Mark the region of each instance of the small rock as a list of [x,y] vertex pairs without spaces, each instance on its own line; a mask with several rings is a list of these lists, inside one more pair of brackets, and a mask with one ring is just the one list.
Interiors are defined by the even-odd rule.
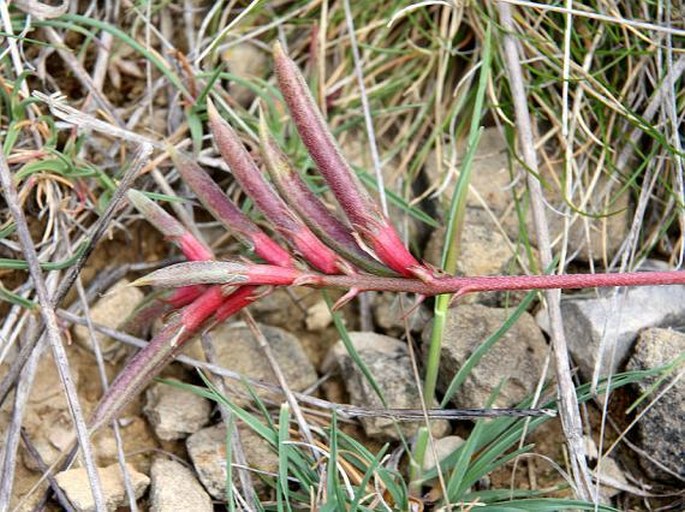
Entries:
[[[598,463],[593,471],[594,475],[601,483],[599,491],[601,503],[610,504],[612,498],[628,487],[629,483],[624,473],[614,459],[610,457],[603,457],[600,463]],[[598,448],[591,436],[584,436],[583,439],[587,457],[589,461],[596,462],[599,455]]]
[[[645,412],[637,425],[640,447],[653,458],[683,478],[685,474],[685,398],[685,381],[681,379]],[[685,334],[667,329],[647,329],[641,333],[636,345],[635,350],[627,365],[627,370],[641,370],[657,368],[673,362],[685,353]],[[673,476],[662,470],[645,457],[640,457],[640,462],[650,477],[655,479],[670,480]],[[637,385],[641,394],[647,392],[660,377],[654,376],[641,381]],[[652,391],[649,398],[655,398],[664,387],[669,385],[678,372],[677,367],[661,385]],[[643,408],[650,400],[642,403]],[[679,300],[673,296],[674,301]]]
[[453,453],[465,442],[462,437],[454,435],[435,440],[435,453],[429,442],[426,450],[423,463],[423,471],[425,472],[431,470],[436,467],[436,453],[437,455],[437,461],[443,462],[442,461]]
[[[277,380],[266,357],[248,326],[243,321],[218,325],[211,333],[217,358],[217,364],[250,378],[277,384]],[[293,391],[302,391],[316,383],[318,376],[312,364],[303,349],[299,341],[295,336],[280,328],[258,324],[260,330],[270,345],[275,357],[286,380]],[[262,388],[255,388],[256,394],[262,398],[268,397],[281,401],[282,397]]]
[[[229,73],[246,82],[252,82],[257,78],[262,80],[265,76],[267,68],[267,58],[264,52],[253,45],[248,43],[241,43],[230,48],[221,55],[222,59],[228,66]],[[253,90],[237,81],[230,84],[230,93],[233,98],[244,107],[248,107],[255,98],[255,94]]]
[[194,393],[162,383],[154,383],[146,390],[146,403],[144,407],[144,412],[159,439],[170,441],[184,438],[200,429],[210,421],[211,407],[209,401]]
[[[369,332],[349,332],[349,337],[360,358],[368,368],[390,408],[406,408],[421,409],[420,391],[417,387],[406,343],[391,337]],[[373,409],[384,409],[383,404],[373,388],[347,351],[341,340],[330,351],[323,366],[328,372],[337,364],[353,405]],[[420,424],[415,422],[407,423],[381,417],[366,417],[360,419],[368,437],[399,439],[398,426],[407,437],[413,435]],[[443,437],[449,428],[449,424],[442,420],[432,421],[432,430],[436,437]]]
[[[160,447],[159,442],[152,431],[148,422],[142,416],[128,416],[119,420],[119,428],[124,451],[127,455],[126,460],[142,472],[148,474],[150,470],[152,456]],[[116,438],[111,427],[98,429],[93,438],[93,445],[99,463],[104,466],[116,464],[118,460],[118,456]]]
[[421,332],[425,327],[431,318],[431,313],[425,305],[421,304],[417,306],[415,300],[403,294],[389,293],[376,293],[372,304],[372,308],[375,324],[384,331],[385,334],[398,337],[403,336],[406,332],[407,328],[412,332]]
[[305,300],[307,294],[311,294],[310,290],[302,289],[288,290],[280,288],[251,305],[251,309],[257,321],[270,326],[283,328],[292,330],[305,324],[307,306],[302,304]]
[[175,512],[184,511],[201,512],[205,511],[210,512],[214,510],[210,497],[190,470],[176,461],[159,458],[153,462],[151,470],[151,490],[150,497],[151,503],[150,512]]
[[[646,286],[625,289],[617,295],[611,290],[598,291],[592,298],[584,297],[580,298],[570,297],[562,299],[561,309],[566,337],[570,351],[584,378],[591,379],[597,360],[601,360],[602,376],[617,372],[627,358],[640,330],[649,327],[664,327],[682,325],[685,321],[685,286]],[[536,317],[538,323],[544,330],[548,330],[547,310],[541,310]]]
[[[494,402],[494,407],[512,407],[534,391],[542,371],[547,350],[547,345],[541,332],[531,315],[525,311],[521,317],[488,351],[467,377],[459,391],[452,399],[454,406],[462,408],[482,408],[502,381],[506,381]],[[438,386],[441,391],[446,391],[452,379],[470,356],[486,339],[502,326],[512,313],[512,309],[492,308],[476,304],[467,304],[448,310],[442,344]],[[423,334],[424,347],[430,342],[431,329],[427,328]]]
[[[186,442],[187,449],[201,482],[213,498],[220,500],[225,500],[225,487],[227,474],[226,465],[226,427],[222,424],[203,429],[189,437]],[[238,430],[246,461],[250,468],[269,473],[278,473],[278,458],[267,441],[254,432],[247,426],[239,425]],[[239,481],[235,468],[233,472],[235,483]]]
[[[552,240],[567,230],[570,250],[582,261],[599,260],[616,252],[627,235],[631,219],[629,190],[620,191],[618,184],[600,176],[594,187],[594,192],[588,197],[580,197],[586,192],[580,187],[570,199],[563,190],[560,178],[563,174],[560,164],[552,168],[541,164],[540,169],[541,180],[545,183],[545,202],[551,206],[547,210],[550,235]],[[525,186],[525,170],[515,165],[513,184],[510,170],[508,145],[497,127],[484,129],[474,156],[469,193],[466,200],[468,207],[483,207],[482,201],[497,215],[510,238],[516,241],[520,232],[520,220],[514,209],[514,194],[520,194]],[[435,152],[428,154],[424,168],[424,173],[432,186],[440,186],[440,201],[445,208],[451,200],[458,175],[446,160],[439,168]],[[535,244],[535,232],[531,211],[523,205],[523,212],[526,229]],[[567,215],[559,212],[568,212],[570,203],[583,211],[579,214],[570,211],[571,226],[566,227]],[[457,146],[458,156],[465,156],[466,149],[463,144]],[[450,158],[446,152],[442,158]]]
[[325,329],[331,324],[333,319],[328,306],[325,301],[321,300],[308,308],[306,314],[307,315],[305,321],[307,330],[312,331],[319,331]]
[[610,457],[604,457],[599,466],[599,475],[596,468],[594,472],[600,482],[600,499],[603,504],[611,504],[611,498],[619,494],[629,486],[628,480],[625,474],[616,461]]
[[[70,501],[79,512],[90,512],[96,510],[87,473],[85,468],[77,468],[61,472],[55,477],[58,484],[66,494]],[[127,500],[123,477],[121,473],[121,469],[118,463],[104,468],[99,468],[98,472],[107,510],[111,512],[126,504]],[[132,466],[127,465],[136,500],[142,496],[150,483],[150,479],[145,475],[136,471]]]
[[[114,329],[124,322],[144,298],[143,292],[139,288],[128,286],[129,280],[123,279],[117,283],[101,298],[94,304],[90,311],[90,315],[93,322]],[[121,343],[99,332],[94,332],[104,358],[109,361],[117,360],[125,351]],[[83,347],[92,350],[91,338],[87,326],[77,325],[73,329],[74,339]]]
[[[74,429],[67,401],[51,351],[47,350],[41,357],[28,401],[23,426],[41,457],[46,464],[50,465],[59,457],[61,452],[74,438]],[[83,363],[77,351],[72,351],[68,355],[72,375],[76,386],[81,382],[80,369]],[[26,451],[22,450],[22,459],[25,466],[32,471],[40,471],[38,464]],[[50,425],[50,429],[46,429],[44,425]]]
[[[509,170],[508,147],[498,128],[494,127],[484,129],[474,156],[470,185],[492,209],[499,213],[504,211],[512,204],[511,180]],[[424,168],[424,171],[432,184],[442,184],[450,171],[448,162],[441,166],[442,173],[439,169],[435,150],[428,155]],[[447,186],[443,188],[440,197],[441,202],[446,206],[450,203],[456,183],[456,172],[451,178]],[[473,193],[468,193],[467,198],[467,205],[473,207],[482,207],[481,203]],[[466,147],[457,148],[461,155],[465,154]]]
[[[513,256],[511,245],[506,236],[498,227],[486,211],[479,208],[467,208],[465,220],[461,237],[454,242],[459,248],[458,273],[469,276],[488,275],[500,274]],[[445,235],[445,228],[439,228],[432,233],[423,257],[430,263],[439,267]]]

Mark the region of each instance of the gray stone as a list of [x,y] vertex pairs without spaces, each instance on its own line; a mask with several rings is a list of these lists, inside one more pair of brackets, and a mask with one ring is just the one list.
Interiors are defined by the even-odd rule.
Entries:
[[[67,400],[52,353],[48,349],[41,357],[28,401],[23,425],[44,462],[49,465],[56,461],[62,451],[68,447],[75,437],[75,433]],[[74,350],[68,354],[72,376],[77,387],[82,383],[80,373],[81,361],[77,354]],[[41,471],[39,465],[27,452],[22,450],[22,459],[26,467],[33,471]],[[50,429],[46,429],[45,425],[50,425]]]
[[[637,426],[640,447],[654,459],[682,478],[685,476],[685,381],[681,378],[646,411],[639,421]],[[673,362],[685,353],[685,334],[665,329],[647,329],[640,334],[633,353],[627,365],[627,370],[641,370],[658,368]],[[654,376],[641,381],[637,385],[640,393],[651,391],[647,401],[642,403],[642,409],[665,388],[669,385],[682,369],[682,363],[679,368],[675,368],[667,379],[654,390],[650,389],[661,376]],[[672,476],[645,457],[640,457],[640,463],[651,478],[670,480]]]
[[308,331],[320,331],[328,327],[332,323],[333,319],[329,307],[325,301],[322,300],[315,303],[307,309],[305,323]]
[[[129,280],[123,279],[115,284],[107,293],[94,304],[90,311],[90,315],[93,322],[114,329],[124,322],[144,298],[144,294],[139,288],[128,286]],[[97,331],[95,334],[104,358],[110,361],[116,360],[126,353],[121,343]],[[87,326],[76,325],[73,329],[74,339],[82,346],[92,351],[91,338]]]
[[[367,367],[385,398],[389,408],[421,409],[420,391],[417,387],[406,343],[391,337],[369,332],[348,332],[350,339],[360,358]],[[330,351],[324,364],[324,370],[331,371],[337,366],[344,381],[352,405],[372,409],[384,409],[383,404],[376,392],[347,351],[343,342],[339,341]],[[379,417],[363,417],[361,422],[368,436],[395,439],[399,439],[398,426],[406,436],[414,435],[420,423],[398,422],[394,419]],[[431,423],[432,431],[437,438],[446,434],[449,427],[447,422],[439,420]]]
[[204,512],[212,512],[214,508],[210,497],[191,471],[179,462],[158,458],[153,462],[151,470],[151,490],[150,497],[151,503],[150,512],[177,512],[181,511]]
[[[611,290],[600,291],[592,297],[579,297],[575,296],[564,298],[561,303],[562,316],[564,320],[564,328],[569,349],[584,378],[591,379],[597,361],[601,361],[601,376],[617,372],[627,358],[640,330],[649,327],[664,327],[682,325],[685,321],[685,286],[647,286],[625,289],[617,295]],[[547,311],[541,310],[536,318],[543,329],[548,330]]]
[[[550,237],[554,239],[566,232],[571,253],[575,253],[581,261],[599,260],[614,255],[627,235],[631,220],[630,193],[628,189],[620,190],[620,183],[599,176],[590,195],[584,187],[577,187],[573,196],[567,197],[564,187],[562,164],[540,165],[541,180],[545,185],[545,202],[551,207],[546,209],[549,225]],[[513,180],[510,169],[508,145],[497,127],[484,129],[474,156],[469,192],[466,199],[468,207],[484,208],[484,203],[494,212],[512,240],[518,239],[520,230],[520,220],[514,208],[514,194],[520,195],[525,187],[525,169],[514,163]],[[424,171],[431,185],[440,190],[439,201],[446,208],[451,199],[458,175],[455,170],[462,162],[454,164],[446,160],[451,157],[448,152],[443,152],[444,160],[439,168],[437,164],[436,153],[432,152],[427,156]],[[523,205],[523,220],[532,242],[536,244],[534,227],[531,211]],[[457,155],[463,157],[466,152],[466,147],[457,144]],[[573,205],[579,212],[570,211],[569,204]]]
[[306,322],[306,299],[307,295],[312,295],[311,290],[301,289],[286,290],[285,288],[279,288],[251,305],[250,309],[258,322],[271,326],[293,330],[299,327],[304,327]]
[[595,477],[600,481],[600,499],[603,504],[611,505],[611,499],[626,489],[629,485],[627,477],[616,461],[616,460],[610,457],[604,457],[598,467],[599,471],[594,470]]
[[[277,384],[277,379],[269,363],[252,332],[244,322],[236,322],[217,326],[211,333],[217,358],[217,364],[250,378]],[[294,391],[302,391],[316,383],[318,376],[297,337],[282,329],[261,324],[257,325],[269,344],[290,388]],[[282,401],[283,397],[262,388],[254,388],[259,397]],[[190,347],[190,355],[199,356],[200,346]],[[238,398],[238,403],[246,403]]]
[[428,471],[436,467],[436,460],[441,462],[453,453],[465,442],[463,438],[459,436],[452,435],[439,439],[435,439],[435,451],[429,442],[425,454],[423,464],[423,471]]
[[611,499],[622,491],[628,489],[630,485],[626,476],[616,461],[611,457],[602,457],[601,461],[598,461],[599,453],[597,446],[592,437],[587,435],[583,437],[583,441],[587,458],[592,463],[594,476],[600,483],[599,492],[601,503],[611,505]]
[[[506,235],[485,210],[469,207],[466,212],[465,220],[461,236],[455,243],[459,248],[460,255],[457,265],[458,273],[469,276],[501,274],[513,255],[512,245]],[[428,262],[436,266],[440,264],[445,234],[445,229],[441,228],[433,231],[429,240],[424,257]]]
[[376,293],[373,300],[372,306],[372,310],[376,326],[383,330],[386,334],[399,337],[404,335],[408,329],[411,332],[421,332],[432,317],[430,310],[423,304],[417,306],[415,298],[407,296],[403,294],[391,293]]
[[[187,449],[200,480],[211,496],[218,500],[224,500],[226,495],[225,488],[227,474],[226,463],[226,427],[221,424],[206,428],[190,436],[186,441]],[[278,458],[267,441],[254,432],[248,427],[241,425],[238,429],[241,444],[247,464],[252,469],[273,474],[278,472]],[[233,469],[234,482],[238,482],[237,470]]]
[[[494,402],[494,407],[513,407],[533,392],[541,375],[547,350],[547,345],[542,334],[531,315],[525,312],[517,322],[491,347],[480,361],[470,372],[459,391],[452,399],[454,406],[462,408],[481,408],[485,406],[489,398],[502,381],[506,381]],[[502,326],[512,313],[512,309],[492,308],[476,304],[466,304],[448,310],[446,320],[441,353],[438,387],[442,392],[446,391],[451,381],[473,352],[491,335]],[[431,329],[427,328],[423,334],[424,348],[430,343]]]
[[[484,129],[474,156],[470,187],[471,191],[467,196],[467,206],[482,207],[482,203],[472,191],[476,191],[484,202],[497,212],[503,212],[512,204],[511,180],[509,171],[508,146],[497,127]],[[457,178],[456,172],[449,176],[450,170],[449,162],[443,162],[439,169],[435,151],[428,155],[423,169],[432,184],[445,184],[441,189],[440,199],[445,207],[450,204]],[[462,145],[457,148],[460,155],[464,155],[466,148]]]
[[146,402],[143,410],[158,438],[167,441],[185,438],[190,434],[196,432],[209,422],[211,411],[210,401],[194,393],[169,385],[161,383],[154,383],[146,390]]
[[[265,78],[268,60],[265,52],[253,45],[248,43],[242,43],[233,46],[221,54],[221,58],[228,66],[228,71],[232,74],[246,82],[254,82],[255,79],[261,79]],[[255,94],[253,90],[237,81],[230,84],[230,93],[233,98],[244,107],[248,107],[255,98]]]
[[[89,482],[88,476],[85,468],[77,468],[64,471],[55,476],[57,483],[67,496],[78,512],[94,512],[96,509]],[[127,500],[123,477],[119,465],[115,464],[104,468],[99,468],[98,472],[107,510],[111,512],[126,504]],[[150,482],[149,478],[145,475],[136,471],[132,466],[127,465],[135,497],[138,500],[145,492]]]

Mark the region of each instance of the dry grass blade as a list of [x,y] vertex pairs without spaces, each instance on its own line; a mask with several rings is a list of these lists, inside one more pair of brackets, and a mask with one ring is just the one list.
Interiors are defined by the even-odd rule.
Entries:
[[[232,453],[237,467],[237,472],[242,491],[246,495],[245,500],[251,507],[256,508],[258,501],[251,472],[245,469],[249,467],[246,458],[238,432],[234,427],[231,436]],[[209,363],[217,366],[217,358],[213,343],[214,343],[210,333],[203,333],[201,337],[201,344],[205,358]],[[218,406],[224,423],[228,430],[234,423],[234,418],[231,410],[224,403],[219,403]],[[227,387],[223,379],[215,373],[212,373],[208,376],[212,383],[224,396],[228,396]]]
[[82,410],[77,395],[67,356],[62,341],[54,307],[43,276],[24,213],[19,206],[17,192],[12,180],[12,175],[4,156],[0,154],[0,179],[8,207],[15,221],[18,234],[41,307],[41,316],[45,325],[46,335],[51,347],[60,378],[64,388],[79,442],[83,455],[96,508],[98,512],[106,510],[105,502],[101,487],[93,452]]
[[[501,23],[505,32],[503,46],[506,66],[508,71],[518,129],[518,134],[524,162],[528,168],[527,182],[530,193],[533,217],[543,268],[551,268],[553,262],[547,220],[545,214],[541,185],[537,178],[538,170],[536,151],[522,72],[512,18],[511,8],[507,3],[499,1],[497,5]],[[582,441],[582,423],[574,384],[571,375],[571,369],[560,306],[560,291],[551,290],[545,293],[550,319],[551,334],[560,401],[560,416],[570,454],[576,490],[580,498],[586,500],[593,497],[594,491]]]
[[[115,191],[104,213],[95,223],[85,238],[86,247],[80,254],[77,260],[66,273],[51,301],[53,307],[59,306],[73,285],[87,260],[106,231],[119,208],[126,193],[146,163],[153,148],[147,144],[142,144],[133,156],[132,162]],[[0,383],[0,404],[3,403],[37,342],[38,337],[24,345]]]

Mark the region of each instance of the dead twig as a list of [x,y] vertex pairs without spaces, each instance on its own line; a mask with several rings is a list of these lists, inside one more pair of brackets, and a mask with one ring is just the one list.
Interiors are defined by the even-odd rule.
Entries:
[[[549,237],[549,229],[544,210],[544,204],[541,186],[537,178],[538,168],[533,133],[527,101],[510,5],[501,1],[497,5],[502,26],[505,32],[503,36],[503,48],[518,127],[518,134],[524,162],[528,168],[527,181],[531,199],[531,207],[543,268],[551,268],[553,261]],[[582,438],[582,424],[579,407],[571,374],[571,368],[560,309],[560,290],[550,290],[545,293],[549,311],[551,339],[553,347],[559,397],[560,417],[571,459],[572,469],[577,492],[580,498],[587,500],[591,498],[595,501],[591,476],[587,464]]]
[[11,172],[4,156],[0,154],[0,181],[4,190],[6,203],[15,221],[17,231],[41,307],[40,313],[44,323],[47,338],[51,346],[60,378],[65,390],[70,410],[76,429],[79,444],[82,450],[96,509],[101,512],[106,510],[105,502],[84,417],[78,398],[75,384],[72,377],[70,367],[62,341],[54,307],[43,276],[35,247],[33,243],[25,216],[19,205],[17,192],[12,179]]

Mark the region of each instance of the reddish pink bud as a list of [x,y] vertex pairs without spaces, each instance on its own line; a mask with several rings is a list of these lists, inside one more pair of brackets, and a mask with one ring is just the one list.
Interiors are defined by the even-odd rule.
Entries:
[[314,266],[323,272],[331,274],[339,273],[340,260],[336,253],[323,244],[275,192],[272,187],[265,179],[238,137],[229,124],[222,119],[212,103],[208,100],[208,106],[209,124],[217,146],[223,157],[230,167],[236,180],[283,237],[291,243],[296,250]]
[[217,322],[221,322],[239,311],[249,305],[263,297],[267,293],[271,290],[257,287],[243,286],[238,289],[229,296],[226,299],[216,311],[214,316]]
[[296,65],[283,51],[277,42],[274,47],[275,68],[279,86],[297,129],[304,144],[352,224],[359,232],[365,243],[374,248],[379,259],[396,271],[406,276],[413,276],[412,268],[422,266],[401,243],[397,244],[400,236],[389,234],[394,228],[363,187],[358,178],[342,155],[319,110],[304,79]]
[[169,153],[183,179],[195,193],[198,198],[212,215],[251,246],[256,254],[271,264],[282,266],[293,266],[294,262],[289,253],[274,241],[234,205],[218,186],[199,165],[170,147]]
[[336,251],[345,259],[362,269],[378,275],[389,275],[395,274],[361,249],[353,235],[352,227],[344,223],[332,213],[310,189],[269,134],[264,118],[260,115],[260,140],[265,162],[273,183],[281,195],[319,238]]
[[389,267],[406,276],[415,276],[417,271],[423,270],[423,268],[411,254],[407,250],[404,244],[393,227],[387,223],[370,229],[360,229],[360,232],[365,234],[364,239],[370,243],[372,249],[379,259],[388,265]]
[[223,286],[216,285],[210,287],[199,297],[184,309],[181,313],[181,320],[185,328],[191,331],[195,331],[204,321],[213,316],[216,311],[221,305],[226,297],[230,294],[230,290]]
[[191,286],[181,287],[172,291],[169,295],[161,299],[175,309],[183,307],[189,304],[200,296],[206,289],[206,287],[199,285],[193,285]]
[[127,194],[130,201],[137,210],[157,229],[169,240],[175,243],[189,260],[194,261],[212,260],[214,257],[211,250],[186,229],[183,225],[165,211],[153,201],[137,190],[131,189]]

